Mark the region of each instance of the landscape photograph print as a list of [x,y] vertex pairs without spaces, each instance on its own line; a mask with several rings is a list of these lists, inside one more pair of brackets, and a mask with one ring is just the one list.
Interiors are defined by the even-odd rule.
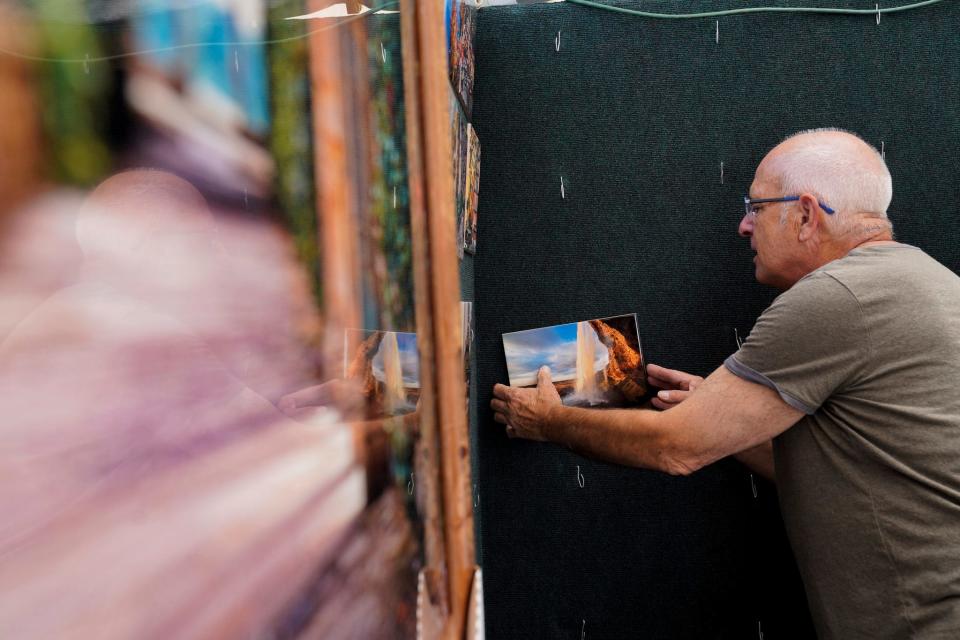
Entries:
[[536,387],[537,374],[542,365],[550,368],[551,378],[564,404],[569,406],[610,407],[639,406],[646,398],[648,388],[636,314],[618,316],[563,324],[502,334],[510,385],[518,387]]

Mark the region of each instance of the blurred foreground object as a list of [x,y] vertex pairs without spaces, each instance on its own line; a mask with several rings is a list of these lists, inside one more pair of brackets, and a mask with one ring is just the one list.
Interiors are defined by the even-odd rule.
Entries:
[[[23,58],[10,55],[0,55],[0,151],[0,220],[21,203],[38,185],[41,168],[41,138],[35,69],[33,64]],[[32,53],[35,34],[25,15],[20,13],[10,4],[0,4],[0,42],[4,48],[25,53]]]
[[[367,486],[350,427],[340,422],[336,411],[317,411],[293,421],[274,406],[281,395],[314,382],[303,331],[313,311],[307,280],[293,258],[290,243],[270,226],[211,214],[202,196],[186,181],[162,172],[138,169],[109,178],[74,212],[75,199],[53,196],[18,218],[0,256],[0,411],[0,510],[0,638],[59,638],[391,637],[405,632],[393,623],[413,620],[412,611],[403,611],[396,582],[409,568],[413,546],[407,525],[381,530],[384,521],[402,522],[402,501],[388,491],[363,518]],[[355,586],[350,618],[357,625],[328,634],[332,609],[323,603],[339,584]],[[62,230],[75,215],[77,247]],[[359,568],[371,554],[384,562]],[[44,247],[55,251],[59,260],[48,260]]]

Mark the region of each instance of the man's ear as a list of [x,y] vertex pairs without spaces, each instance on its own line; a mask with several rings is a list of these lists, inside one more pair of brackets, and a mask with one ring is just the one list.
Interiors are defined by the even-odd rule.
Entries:
[[798,239],[802,242],[808,241],[815,236],[819,229],[821,218],[820,219],[821,211],[817,199],[812,195],[808,193],[804,193],[800,198],[798,204],[801,211],[800,221],[798,232]]

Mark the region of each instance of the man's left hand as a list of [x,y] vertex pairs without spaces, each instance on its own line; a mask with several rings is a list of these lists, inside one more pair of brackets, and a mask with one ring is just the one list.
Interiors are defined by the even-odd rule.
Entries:
[[494,388],[494,398],[491,402],[491,406],[495,413],[494,418],[497,422],[507,425],[506,430],[508,437],[516,437],[540,441],[548,440],[545,430],[546,418],[552,409],[562,404],[560,396],[552,382],[548,367],[541,367],[538,373],[537,388],[516,388],[498,384]]

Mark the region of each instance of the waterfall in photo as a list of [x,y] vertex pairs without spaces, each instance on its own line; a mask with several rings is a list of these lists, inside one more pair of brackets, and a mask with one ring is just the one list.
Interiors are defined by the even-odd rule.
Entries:
[[597,387],[595,365],[595,342],[593,330],[588,322],[579,322],[577,328],[577,352],[576,367],[577,373],[574,391],[575,395],[589,400],[597,396]]
[[380,348],[382,354],[384,366],[384,410],[387,415],[394,415],[407,408],[406,392],[404,388],[400,353],[396,333],[392,332],[385,332]]

